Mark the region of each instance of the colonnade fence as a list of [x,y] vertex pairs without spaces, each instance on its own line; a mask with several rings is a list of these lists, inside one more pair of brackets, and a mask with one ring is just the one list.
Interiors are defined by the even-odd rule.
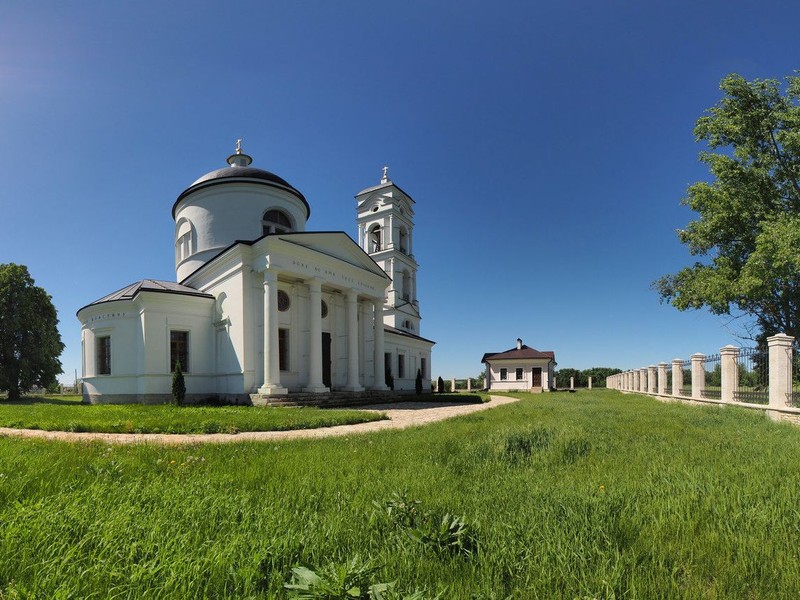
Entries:
[[627,371],[606,378],[606,387],[624,392],[632,392],[695,403],[728,404],[763,410],[776,420],[788,420],[800,423],[800,347],[793,337],[783,334],[767,337],[767,348],[742,348],[731,345],[721,348],[717,355],[693,354],[688,360],[678,359]]

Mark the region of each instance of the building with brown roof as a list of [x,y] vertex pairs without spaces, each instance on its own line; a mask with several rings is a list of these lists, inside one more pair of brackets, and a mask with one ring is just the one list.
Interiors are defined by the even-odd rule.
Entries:
[[489,391],[499,391],[522,390],[532,392],[550,391],[555,388],[554,370],[556,365],[555,355],[553,351],[540,351],[523,344],[521,339],[517,339],[516,347],[499,353],[485,353],[481,362],[486,365],[486,386]]

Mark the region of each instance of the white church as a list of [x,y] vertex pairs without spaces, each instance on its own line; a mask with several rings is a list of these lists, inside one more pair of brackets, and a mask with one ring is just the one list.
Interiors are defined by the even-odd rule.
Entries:
[[242,152],[240,141],[227,166],[204,174],[178,196],[171,210],[174,221],[176,282],[142,280],[110,294],[80,309],[84,403],[166,402],[171,399],[172,372],[178,362],[185,376],[187,402],[212,398],[235,403],[260,403],[272,397],[301,393],[360,392],[367,390],[414,390],[418,370],[423,378],[425,391],[429,391],[432,341],[420,336],[420,313],[416,287],[417,264],[413,252],[414,200],[389,179],[385,167],[379,184],[357,193],[358,244],[343,231],[307,232],[306,227],[311,209],[303,194],[276,174],[251,166],[252,158]]

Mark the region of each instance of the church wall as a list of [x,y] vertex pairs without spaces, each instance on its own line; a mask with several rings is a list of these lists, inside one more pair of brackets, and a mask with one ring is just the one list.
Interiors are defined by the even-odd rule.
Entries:
[[[93,403],[162,402],[171,400],[170,330],[188,331],[190,364],[185,377],[188,402],[209,396],[212,367],[210,345],[210,319],[213,303],[210,299],[173,294],[142,292],[134,300],[108,303],[94,306],[82,311],[84,348],[84,401]],[[111,341],[111,374],[97,374],[97,338],[108,336]]]
[[[430,381],[431,349],[430,342],[391,333],[387,331],[385,341],[385,353],[391,353],[392,374],[394,378],[394,389],[399,391],[403,390],[407,391],[415,389],[417,370],[421,368],[423,357],[426,363],[426,372],[423,376],[423,392],[431,391],[425,382]],[[405,377],[399,377],[399,358],[403,355]]]
[[252,309],[252,305],[250,285],[245,288],[245,281],[250,284],[250,278],[246,277],[242,265],[242,252],[233,252],[210,271],[203,273],[203,281],[196,283],[202,290],[215,296],[215,311],[212,337],[209,346],[213,351],[212,370],[214,374],[213,391],[227,398],[241,398],[250,393],[254,376],[252,369],[256,361],[247,348],[252,345],[255,335],[244,323],[249,320]]

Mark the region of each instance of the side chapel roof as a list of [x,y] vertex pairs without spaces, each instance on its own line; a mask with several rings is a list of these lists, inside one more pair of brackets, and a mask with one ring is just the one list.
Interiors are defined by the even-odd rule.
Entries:
[[146,279],[131,284],[99,299],[81,308],[78,312],[87,307],[108,302],[124,300],[131,300],[137,296],[140,292],[153,292],[186,295],[209,298],[214,299],[213,295],[205,293],[193,288],[173,282]]

